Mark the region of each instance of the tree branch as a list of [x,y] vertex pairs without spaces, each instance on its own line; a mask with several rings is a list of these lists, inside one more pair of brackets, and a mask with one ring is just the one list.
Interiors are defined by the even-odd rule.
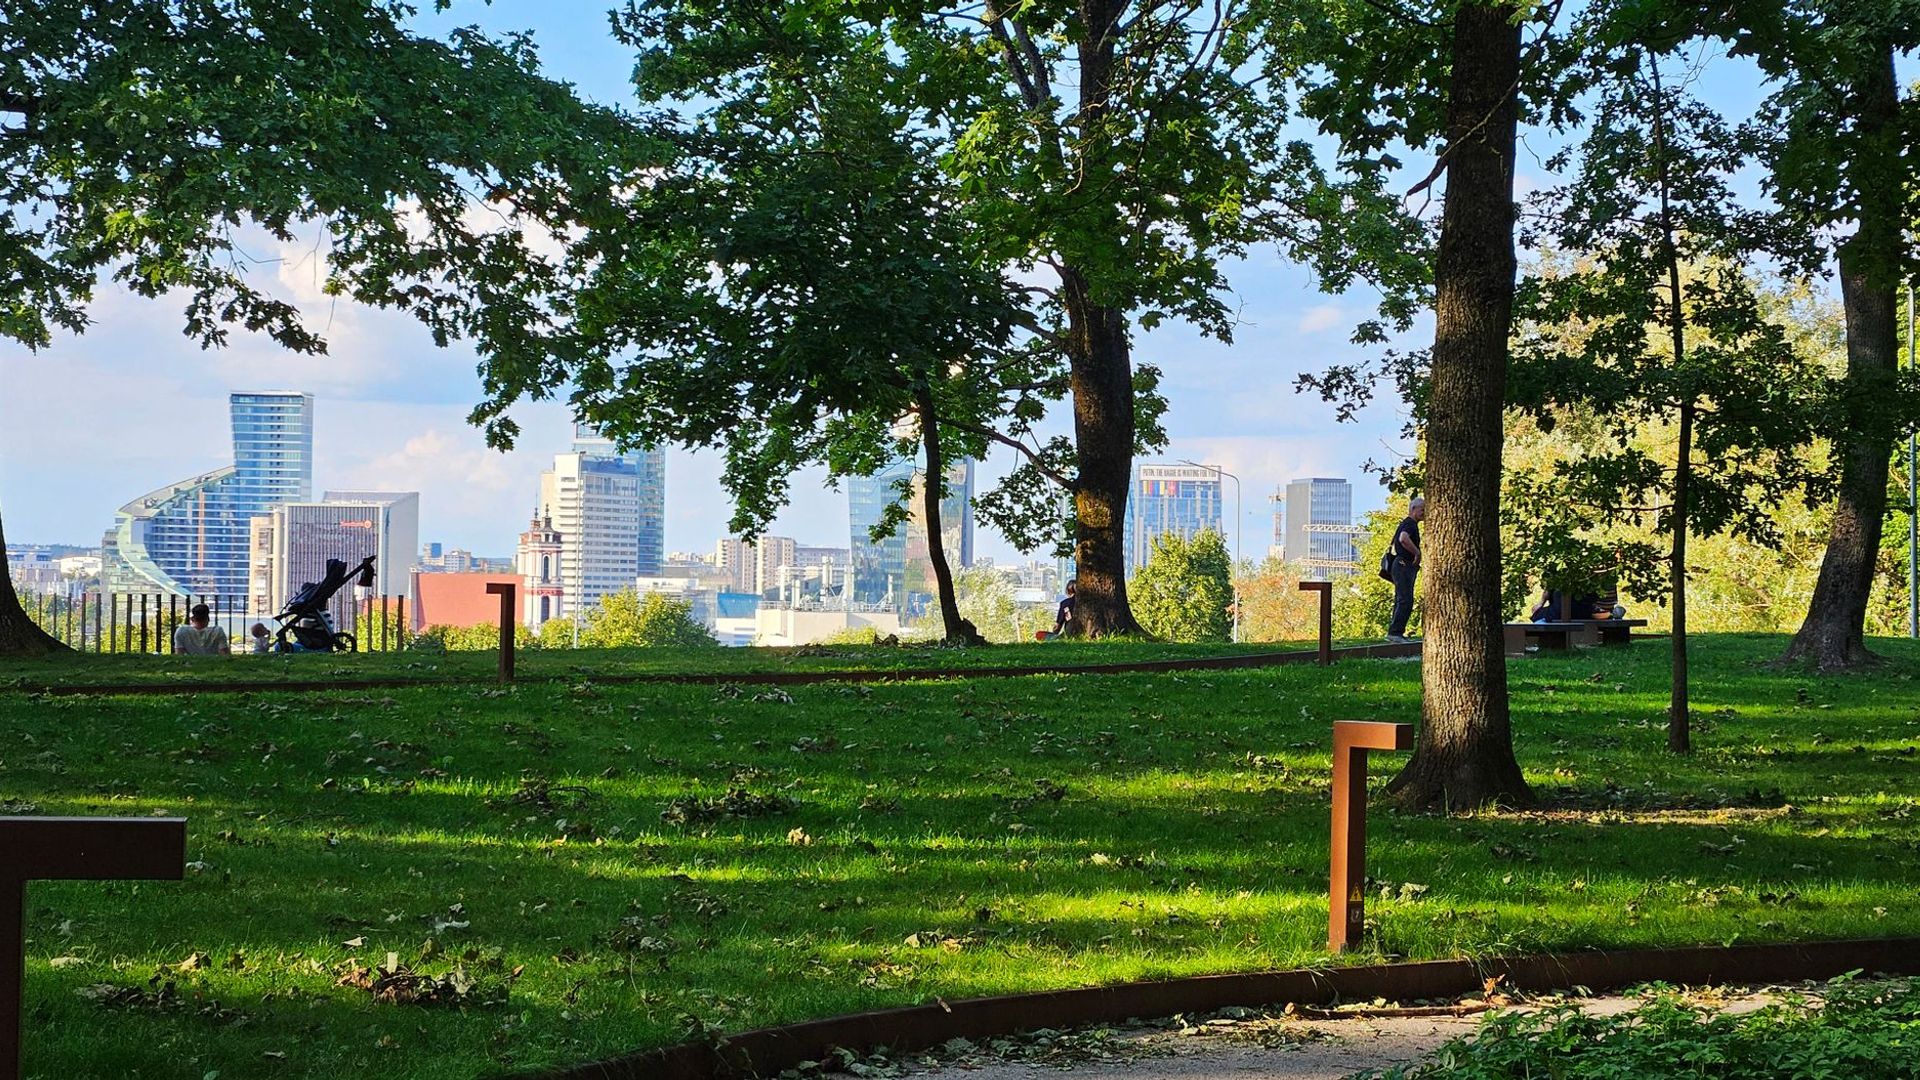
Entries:
[[1040,473],[1066,490],[1073,491],[1076,487],[1069,479],[1046,462],[1035,450],[995,429],[948,418],[940,421],[948,426],[987,438],[991,441],[1010,447],[1022,454]]

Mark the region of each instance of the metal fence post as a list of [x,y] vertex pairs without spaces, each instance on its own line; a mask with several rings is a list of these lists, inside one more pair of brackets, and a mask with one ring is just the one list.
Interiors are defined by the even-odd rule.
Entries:
[[1332,583],[1325,581],[1302,581],[1297,583],[1300,591],[1320,593],[1318,609],[1319,663],[1322,667],[1332,663],[1332,640],[1331,629],[1332,607]]
[[1330,886],[1329,949],[1340,953],[1361,938],[1364,927],[1367,751],[1372,750],[1407,750],[1413,746],[1413,730],[1410,724],[1357,721],[1336,721],[1333,726],[1333,787]]
[[515,622],[515,600],[517,588],[513,582],[496,582],[486,585],[486,592],[500,596],[499,680],[503,683],[510,683],[514,680]]

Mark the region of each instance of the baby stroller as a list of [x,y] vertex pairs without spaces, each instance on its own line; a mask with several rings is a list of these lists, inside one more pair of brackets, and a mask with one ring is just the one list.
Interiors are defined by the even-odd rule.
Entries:
[[349,569],[343,560],[328,559],[326,573],[321,581],[305,583],[289,601],[285,612],[275,617],[280,624],[274,649],[279,652],[304,651],[354,651],[357,642],[352,634],[336,630],[326,605],[338,591],[354,580],[364,588],[373,584],[375,556],[368,555],[356,568]]

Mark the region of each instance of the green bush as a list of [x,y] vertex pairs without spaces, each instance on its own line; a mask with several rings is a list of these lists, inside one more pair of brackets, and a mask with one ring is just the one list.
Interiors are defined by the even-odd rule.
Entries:
[[1842,979],[1829,984],[1822,1001],[1790,996],[1750,1014],[1714,1013],[1662,987],[1650,1001],[1626,1013],[1612,1016],[1585,1015],[1573,1004],[1533,1013],[1504,1012],[1492,1015],[1475,1034],[1449,1042],[1421,1062],[1360,1075],[1387,1080],[1513,1080],[1548,1076],[1557,1080],[1648,1080],[1672,1077],[1737,1077],[1743,1080],[1867,1080],[1920,1077],[1920,990],[1907,982],[1857,983]]
[[608,648],[643,646],[717,646],[718,642],[707,628],[692,617],[691,602],[656,593],[648,593],[644,597],[629,589],[603,596],[599,605],[588,611],[586,623],[581,629],[580,644],[585,647]]
[[1155,538],[1150,559],[1128,582],[1128,597],[1136,618],[1149,633],[1162,640],[1178,642],[1227,641],[1232,635],[1232,563],[1223,537],[1217,530],[1204,529],[1189,538],[1170,532]]
[[[495,651],[500,643],[498,626],[482,624],[468,627],[430,626],[410,638],[406,648],[415,651],[440,652]],[[515,630],[515,650],[520,651],[539,648],[542,643],[528,627],[517,624]]]
[[880,636],[876,628],[869,625],[842,628],[815,643],[822,645],[849,646],[867,646],[879,644]]

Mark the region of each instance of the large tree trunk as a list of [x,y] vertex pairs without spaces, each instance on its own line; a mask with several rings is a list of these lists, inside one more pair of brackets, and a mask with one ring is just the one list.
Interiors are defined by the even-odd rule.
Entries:
[[942,497],[945,480],[945,460],[941,444],[935,404],[930,390],[922,386],[916,392],[926,470],[921,487],[923,520],[926,528],[929,559],[934,575],[946,642],[953,645],[979,645],[988,643],[975,626],[960,614],[953,574],[944,549]]
[[1075,617],[1068,633],[1092,638],[1118,633],[1145,634],[1133,616],[1127,599],[1124,526],[1132,477],[1135,418],[1130,352],[1121,311],[1092,303],[1085,280],[1071,271],[1066,276],[1066,304],[1070,319],[1071,377],[1077,458],[1075,572],[1077,587]]
[[[22,606],[13,586],[10,574],[0,571],[0,657],[35,657],[68,651],[67,647],[43,631]],[[3,524],[0,524],[0,563],[4,562],[6,548]]]
[[1857,232],[1839,247],[1838,258],[1847,335],[1849,423],[1833,440],[1842,458],[1841,480],[1832,518],[1829,542],[1805,620],[1784,657],[1790,661],[1810,660],[1822,671],[1847,670],[1878,660],[1864,646],[1865,618],[1884,525],[1889,464],[1897,433],[1883,418],[1882,398],[1897,372],[1897,288],[1901,262],[1904,171],[1900,167],[1899,101],[1891,49],[1885,50],[1857,90],[1860,157],[1848,166],[1859,193],[1859,222]]
[[1471,810],[1487,804],[1523,805],[1534,801],[1513,753],[1504,659],[1498,502],[1502,459],[1504,394],[1516,269],[1512,180],[1517,118],[1514,93],[1522,38],[1511,5],[1461,4],[1454,21],[1448,123],[1446,192],[1435,278],[1436,331],[1425,432],[1428,533],[1424,547],[1424,643],[1422,724],[1414,756],[1389,786],[1405,809]]

